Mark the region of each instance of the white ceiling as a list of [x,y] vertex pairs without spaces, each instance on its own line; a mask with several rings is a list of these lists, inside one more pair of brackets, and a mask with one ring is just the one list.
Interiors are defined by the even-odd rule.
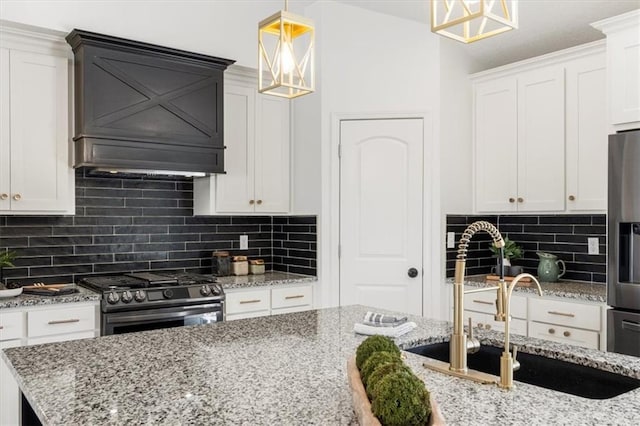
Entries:
[[[602,33],[588,25],[593,22],[640,8],[640,0],[519,0],[519,29],[470,44],[463,47],[478,65],[476,71],[487,69],[600,39],[604,37]],[[429,0],[335,0],[341,3],[347,4],[395,16],[428,24],[429,20]]]

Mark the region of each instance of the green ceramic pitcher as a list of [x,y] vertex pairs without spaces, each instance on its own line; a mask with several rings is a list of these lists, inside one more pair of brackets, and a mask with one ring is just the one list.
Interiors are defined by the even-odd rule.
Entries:
[[[564,261],[559,259],[553,254],[541,252],[536,252],[540,259],[537,271],[539,280],[545,282],[555,282],[566,273],[566,269]],[[562,272],[560,272],[560,264],[562,267]]]

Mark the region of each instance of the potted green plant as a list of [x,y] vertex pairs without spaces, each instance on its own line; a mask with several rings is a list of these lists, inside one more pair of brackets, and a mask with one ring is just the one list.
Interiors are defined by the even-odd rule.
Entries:
[[0,252],[0,285],[4,284],[3,279],[3,268],[6,267],[14,267],[14,266],[13,262],[16,257],[16,256],[15,252],[6,250],[4,252]]
[[[505,268],[505,275],[511,275],[511,269],[512,265],[510,261],[519,259],[523,257],[524,251],[521,246],[518,245],[507,237],[504,240],[505,244],[503,252],[503,265]],[[495,246],[493,242],[492,242],[489,247],[494,257],[498,258],[500,255],[500,249]],[[500,267],[497,265],[496,270]]]

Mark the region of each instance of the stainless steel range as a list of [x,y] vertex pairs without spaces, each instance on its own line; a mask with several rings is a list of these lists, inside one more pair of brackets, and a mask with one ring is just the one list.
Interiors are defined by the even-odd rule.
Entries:
[[102,294],[101,311],[101,335],[107,335],[154,329],[215,322],[224,320],[224,310],[225,296],[222,288],[211,275],[202,275],[190,273],[171,274],[167,273],[148,273],[144,272],[121,275],[88,277],[80,280],[79,284]]

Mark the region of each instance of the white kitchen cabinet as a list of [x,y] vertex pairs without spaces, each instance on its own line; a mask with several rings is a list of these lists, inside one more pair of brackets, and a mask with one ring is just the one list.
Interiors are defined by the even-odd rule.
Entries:
[[608,138],[606,87],[606,61],[604,49],[599,49],[595,54],[569,62],[566,66],[566,201],[567,211],[607,211],[607,145]]
[[194,211],[196,215],[246,213],[285,213],[289,212],[290,196],[290,146],[289,103],[287,99],[258,94],[254,80],[225,82],[225,174],[221,174],[194,180]]
[[0,82],[0,214],[75,214],[74,172],[71,166],[69,132],[70,124],[69,117],[70,95],[69,91],[70,49],[64,41],[63,35],[28,31],[23,28],[15,28],[3,24],[0,28],[0,71],[3,77]]
[[[0,349],[30,345],[65,341],[100,336],[100,326],[99,302],[78,302],[80,303],[59,304],[21,308],[0,309]],[[5,362],[0,357],[0,426],[20,424],[20,403],[19,388]]]
[[610,123],[620,130],[640,128],[640,8],[631,12],[596,22],[592,25],[606,34],[607,56],[607,78],[609,89],[609,95]]
[[601,335],[604,329],[602,306],[595,304],[576,303],[563,300],[537,298],[531,297],[529,301],[529,336],[574,345],[596,349],[600,349]]
[[309,310],[313,308],[313,289],[311,284],[305,284],[303,285],[292,285],[276,286],[267,288],[263,287],[257,287],[230,289],[225,289],[226,299],[226,320],[230,321],[239,319],[250,318]]
[[562,212],[603,211],[606,207],[606,156],[608,127],[606,121],[604,43],[596,42],[476,74],[472,77],[474,96],[474,175],[475,211],[480,212]]
[[564,209],[564,80],[563,69],[554,66],[476,84],[474,89],[475,167],[476,208],[478,212],[554,211]]

